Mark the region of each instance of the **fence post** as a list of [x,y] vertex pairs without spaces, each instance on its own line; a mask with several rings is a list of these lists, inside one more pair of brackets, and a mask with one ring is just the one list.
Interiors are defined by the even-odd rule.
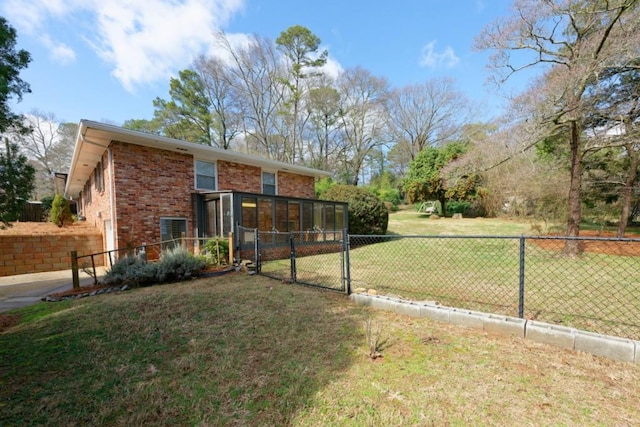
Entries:
[[351,295],[351,287],[350,264],[350,237],[348,233],[348,229],[344,229],[343,232],[345,259],[345,263],[344,261],[345,266],[344,270],[345,280],[345,290],[347,295]]
[[187,250],[186,234],[185,232],[181,232],[181,245],[183,250]]
[[295,238],[293,233],[289,233],[290,245],[290,251],[291,269],[290,274],[291,278],[291,282],[294,283],[297,281],[296,261],[295,248]]
[[260,274],[261,272],[261,261],[260,250],[259,233],[257,227],[254,231],[254,257],[256,268],[256,273]]
[[521,235],[520,239],[519,250],[519,293],[518,310],[518,314],[519,318],[524,318],[524,304],[525,282],[525,237]]
[[77,255],[77,251],[71,251],[70,254],[71,260],[72,274],[73,288],[75,289],[79,288],[80,284],[79,283],[78,260]]
[[234,247],[233,232],[229,232],[228,239],[228,245],[229,251],[228,258],[229,264],[235,264],[234,259]]
[[98,283],[97,275],[96,270],[94,256],[92,253],[91,257],[92,267],[94,281],[94,285],[97,285]]

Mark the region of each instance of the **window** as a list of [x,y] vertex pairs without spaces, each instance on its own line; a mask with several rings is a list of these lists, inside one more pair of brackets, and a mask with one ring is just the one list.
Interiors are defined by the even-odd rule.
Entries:
[[196,160],[196,189],[205,190],[216,190],[216,164],[214,163]]
[[162,245],[162,249],[168,249],[180,245],[180,239],[184,232],[186,236],[187,228],[187,220],[184,218],[160,218],[161,237]]
[[270,195],[276,195],[276,174],[269,172],[263,172],[262,175],[263,190],[263,194]]
[[99,161],[94,171],[94,183],[95,189],[99,192],[103,192],[104,190],[104,173],[102,161]]

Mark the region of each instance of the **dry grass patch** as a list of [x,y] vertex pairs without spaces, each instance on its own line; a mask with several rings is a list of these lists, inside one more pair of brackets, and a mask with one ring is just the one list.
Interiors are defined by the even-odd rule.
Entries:
[[[226,276],[153,287],[54,304],[37,304],[19,323],[0,334],[0,425],[427,425],[432,424],[629,425],[640,424],[640,399],[639,367],[582,354],[460,328],[423,319],[414,319],[353,305],[342,295],[283,283],[265,278],[234,273]],[[367,319],[381,326],[382,356],[371,360],[364,326]]]

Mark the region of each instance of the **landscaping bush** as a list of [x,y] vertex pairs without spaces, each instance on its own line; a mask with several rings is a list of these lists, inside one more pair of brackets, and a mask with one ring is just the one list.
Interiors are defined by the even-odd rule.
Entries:
[[53,196],[45,196],[40,200],[42,205],[42,220],[45,221],[49,219],[52,206],[54,198]]
[[450,215],[457,214],[455,213],[465,214],[472,208],[472,204],[468,201],[449,201],[446,205],[447,214]]
[[206,263],[204,258],[196,257],[180,246],[176,246],[175,248],[162,252],[161,256],[157,264],[157,281],[161,283],[164,282],[178,281],[188,279],[197,276],[200,271],[204,269]]
[[402,201],[399,190],[394,188],[383,188],[376,191],[379,198],[383,201],[388,208],[389,211],[394,212],[398,211],[399,206]]
[[62,195],[59,194],[54,197],[51,207],[50,214],[50,222],[54,223],[60,227],[72,223],[73,219],[69,203]]
[[196,257],[178,245],[175,249],[163,251],[159,260],[157,263],[148,263],[144,260],[135,256],[129,255],[119,258],[107,272],[102,281],[108,285],[117,285],[126,284],[132,287],[147,286],[157,283],[185,280],[197,276],[204,268],[207,262],[202,258]]
[[220,265],[228,263],[229,251],[229,243],[228,239],[220,238],[214,238],[216,239],[211,239],[206,242],[203,247],[204,251],[203,257],[206,263],[210,265]]
[[126,284],[132,287],[147,286],[156,282],[157,278],[157,264],[147,263],[143,260],[135,256],[128,255],[119,258],[107,272],[102,281],[108,285],[117,285]]
[[368,235],[373,234],[384,235],[387,229],[389,213],[384,203],[374,194],[362,188],[348,185],[335,185],[326,191],[323,196],[323,200],[348,202],[349,230],[350,234]]

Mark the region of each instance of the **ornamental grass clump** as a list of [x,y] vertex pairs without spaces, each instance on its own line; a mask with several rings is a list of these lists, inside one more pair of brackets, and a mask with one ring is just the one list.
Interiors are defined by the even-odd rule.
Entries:
[[168,250],[162,252],[160,259],[157,264],[157,279],[159,283],[184,280],[197,276],[206,266],[206,262],[203,258],[194,256],[187,250],[179,246],[177,246],[172,249]]
[[108,271],[102,281],[108,285],[118,285],[125,284],[132,287],[147,286],[157,282],[157,265],[152,263],[147,263],[142,259],[131,255],[127,255],[120,258],[113,264],[112,268]]
[[103,282],[108,285],[117,285],[126,284],[132,287],[147,286],[154,284],[184,280],[195,277],[203,270],[206,265],[206,261],[200,257],[196,257],[181,247],[178,246],[172,249],[163,251],[159,260],[155,263],[148,262],[141,258],[135,256],[129,255],[119,258],[113,265],[103,278]]

